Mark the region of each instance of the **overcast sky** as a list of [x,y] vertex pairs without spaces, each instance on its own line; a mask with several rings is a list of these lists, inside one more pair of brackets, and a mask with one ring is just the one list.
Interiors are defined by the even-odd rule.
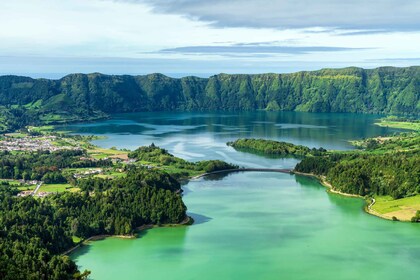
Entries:
[[0,0],[0,73],[50,77],[75,72],[100,72],[112,74],[140,74],[160,72],[176,76],[192,74],[204,76],[221,72],[235,73],[288,72],[333,67],[359,66],[369,68],[386,65],[397,66],[420,65],[420,0],[414,0],[250,0],[26,0]]

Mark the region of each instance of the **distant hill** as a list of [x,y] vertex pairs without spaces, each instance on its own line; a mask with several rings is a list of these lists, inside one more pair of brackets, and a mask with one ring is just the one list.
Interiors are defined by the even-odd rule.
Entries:
[[17,76],[0,76],[0,105],[6,110],[19,108],[38,116],[44,122],[93,118],[115,113],[147,111],[188,111],[211,110],[248,111],[260,109],[314,112],[333,112],[376,113],[410,115],[420,115],[420,66],[403,68],[383,67],[375,69],[348,68],[340,69],[325,69],[316,71],[281,74],[234,75],[220,74],[209,78],[185,77],[180,79],[172,78],[159,74],[153,74],[141,76],[90,74],[70,74],[58,80],[39,79]]

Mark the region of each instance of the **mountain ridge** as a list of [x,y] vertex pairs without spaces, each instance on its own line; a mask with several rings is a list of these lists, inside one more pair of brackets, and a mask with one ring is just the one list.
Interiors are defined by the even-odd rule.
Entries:
[[86,120],[112,114],[145,111],[204,111],[208,110],[237,111],[269,110],[315,112],[337,112],[377,114],[420,115],[420,65],[402,68],[384,67],[369,69],[350,67],[339,69],[328,68],[315,71],[305,71],[283,74],[272,73],[260,74],[219,74],[204,78],[189,76],[181,78],[172,78],[159,73],[144,75],[109,75],[98,73],[84,74],[80,73],[70,74],[58,79],[33,79],[29,77],[8,75],[0,77],[0,105],[5,110],[20,108],[22,114],[37,115],[41,122],[52,123],[59,121]]

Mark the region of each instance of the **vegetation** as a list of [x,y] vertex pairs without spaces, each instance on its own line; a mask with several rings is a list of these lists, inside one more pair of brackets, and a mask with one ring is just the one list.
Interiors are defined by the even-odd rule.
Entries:
[[[363,150],[349,151],[327,151],[323,149],[312,149],[302,146],[298,146],[288,143],[259,139],[239,139],[228,144],[236,149],[260,154],[286,156],[291,155],[303,157],[302,161],[296,165],[294,171],[319,176],[337,191],[343,193],[371,197],[375,197],[376,201],[371,210],[383,217],[408,221],[420,208],[420,132],[411,133],[403,133],[389,137],[379,137],[352,142]],[[420,218],[413,218],[413,222],[419,220]]]
[[398,217],[398,220],[411,221],[413,217],[413,213],[415,213],[420,210],[420,195],[415,195],[417,196],[412,196],[399,199],[395,199],[390,196],[375,196],[375,202],[373,206],[372,205],[372,210],[378,213],[384,217],[390,219],[394,217]]
[[[44,189],[55,189],[55,193],[42,198],[30,196],[17,198],[17,186],[9,182],[0,183],[0,279],[85,279],[90,272],[80,272],[74,262],[62,254],[81,240],[97,234],[131,235],[137,227],[147,224],[181,223],[186,217],[186,207],[182,201],[180,185],[177,179],[199,173],[238,168],[222,161],[204,161],[193,163],[180,159],[153,145],[130,152],[98,149],[84,142],[80,149],[56,151],[18,152],[0,151],[0,178],[15,180],[42,180],[45,184]],[[391,113],[420,115],[419,77],[420,67],[404,68],[381,68],[370,70],[351,68],[280,75],[274,74],[250,75],[218,75],[205,79],[194,77],[174,79],[158,74],[143,76],[111,76],[99,74],[73,74],[58,80],[35,79],[13,76],[0,76],[0,132],[14,131],[28,125],[41,125],[102,118],[112,113],[169,110],[289,110],[315,112]],[[395,199],[408,199],[420,194],[420,135],[407,134],[402,136],[362,141],[359,146],[366,150],[346,153],[326,152],[280,142],[242,139],[230,144],[258,152],[281,155],[305,156],[304,160],[295,167],[297,171],[325,176],[340,191],[363,195],[388,195]],[[93,167],[110,168],[110,173],[120,169],[124,176],[92,175],[77,179],[73,170],[84,169]],[[137,161],[131,164],[114,161],[109,157],[128,157]],[[46,134],[50,127],[28,131],[33,135]],[[416,213],[412,221],[420,221],[420,212]],[[59,146],[66,144],[58,140],[55,144]],[[78,135],[71,140],[79,141]]]
[[[152,145],[148,147],[142,147],[132,152],[98,148],[86,142],[92,137],[70,136],[51,137],[48,127],[44,129],[31,128],[32,134],[48,134],[31,138],[25,133],[17,133],[4,138],[18,150],[0,152],[0,231],[0,279],[85,279],[89,275],[89,271],[80,272],[74,262],[61,254],[83,240],[95,235],[132,235],[138,227],[151,224],[177,224],[186,221],[186,209],[181,196],[182,190],[177,178],[219,170],[236,168],[238,167],[218,160],[211,160],[192,163],[173,156],[165,150]],[[70,149],[51,151],[31,151],[18,148],[29,143],[37,143],[52,150],[56,147],[65,147]],[[38,180],[43,182],[36,195],[17,196],[18,192],[35,189]],[[168,174],[165,170],[171,171],[175,176]]]
[[416,213],[416,215],[411,218],[411,222],[420,222],[420,212],[419,209]]
[[13,196],[17,191],[10,188],[1,188],[0,191],[0,229],[0,279],[84,279],[88,272],[80,274],[74,262],[69,257],[60,255],[61,252],[74,245],[71,238],[67,235],[64,228],[60,225],[61,220],[57,217],[56,213],[50,203],[37,200],[31,197],[23,198],[17,198]]
[[207,160],[194,163],[186,161],[180,158],[178,158],[170,154],[167,150],[157,147],[153,144],[149,145],[151,146],[140,147],[134,151],[129,153],[127,157],[135,159],[141,163],[146,164],[158,165],[166,170],[169,169],[169,172],[176,176],[178,178],[186,177],[203,173],[207,173],[222,170],[235,169],[239,167],[219,160]]
[[237,150],[242,151],[255,153],[259,154],[280,156],[284,157],[286,156],[303,157],[311,155],[320,155],[326,152],[326,150],[322,148],[317,149],[315,148],[311,149],[305,146],[300,145],[296,145],[289,143],[270,140],[258,139],[239,139],[232,142],[228,142],[227,145],[231,146]]
[[65,184],[44,184],[40,187],[39,192],[61,192],[70,191],[77,188],[72,187],[70,184],[63,183]]
[[[329,152],[324,155],[305,158],[295,167],[295,171],[312,174],[325,177],[335,190],[345,193],[354,194],[362,196],[375,197],[376,201],[370,210],[374,213],[386,218],[397,220],[406,220],[419,221],[416,211],[420,210],[420,205],[419,201],[420,193],[420,133],[406,133],[390,137],[380,137],[356,142],[364,151],[340,152]],[[411,219],[415,213],[415,217]]]
[[330,153],[326,155],[308,158],[303,159],[300,163],[296,165],[295,170],[299,172],[308,173],[325,176],[334,187],[338,191],[351,194],[366,195],[389,195],[396,199],[415,195],[420,193],[420,151],[412,152],[405,152],[391,151],[387,153],[359,153],[355,152],[351,153]]
[[401,152],[408,153],[410,152],[415,153],[419,152],[420,148],[420,133],[403,133],[390,137],[379,137],[366,139],[357,141],[353,141],[352,144],[358,148],[363,149],[366,151],[377,154],[380,153]]
[[219,74],[209,78],[187,77],[180,79],[170,78],[160,74],[154,74],[143,76],[113,76],[98,74],[72,74],[57,80],[37,79],[15,76],[0,76],[0,131],[12,130],[28,125],[49,124],[102,118],[114,113],[145,111],[202,110],[255,110],[259,109],[316,112],[342,112],[404,114],[420,115],[420,104],[419,87],[420,67],[397,68],[385,67],[369,70],[351,67],[343,69],[326,69],[317,71],[286,74],[234,75]]
[[393,116],[388,116],[388,117],[380,119],[380,121],[374,124],[381,126],[386,127],[398,128],[411,130],[420,131],[420,120],[418,120],[410,118]]
[[141,168],[131,168],[126,179],[107,180],[91,178],[82,180],[80,186],[83,191],[75,193],[67,192],[49,196],[41,200],[31,197],[16,197],[17,190],[10,187],[0,187],[0,279],[83,279],[90,273],[80,273],[74,263],[67,257],[59,254],[74,246],[73,239],[84,238],[100,234],[123,235],[132,234],[135,228],[147,224],[179,223],[186,218],[186,208],[179,194],[180,186],[178,182],[165,173]]
[[81,150],[64,150],[54,152],[44,151],[32,152],[14,153],[7,151],[0,151],[0,178],[5,179],[12,179],[35,180],[44,181],[46,184],[65,183],[73,180],[63,172],[63,168],[98,167],[111,166],[112,163],[110,159],[96,160],[90,159],[85,151]]
[[232,148],[261,153],[267,155],[279,155],[283,156],[292,155],[306,157],[296,165],[295,172],[309,173],[320,176],[324,176],[333,185],[335,190],[345,193],[361,195],[373,195],[382,196],[389,195],[396,199],[420,194],[420,133],[407,133],[392,137],[369,139],[356,142],[365,151],[338,152],[328,151],[324,149],[311,149],[307,147],[294,145],[289,143],[258,139],[241,139],[228,143]]

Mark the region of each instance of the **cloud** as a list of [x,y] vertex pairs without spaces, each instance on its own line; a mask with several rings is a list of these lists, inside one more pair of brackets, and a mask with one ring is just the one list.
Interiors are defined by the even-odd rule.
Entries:
[[383,62],[420,62],[420,57],[403,57],[399,58],[389,58],[371,59],[366,59],[366,61]]
[[[324,28],[319,30],[307,29],[302,30],[302,33],[307,34],[326,34],[344,36],[376,35],[377,34],[386,34],[398,32],[397,30],[377,29],[365,29],[361,30],[353,29],[326,29]],[[406,33],[409,30],[405,30]]]
[[[0,13],[0,25],[8,28],[0,28],[0,73],[32,73],[37,72],[60,73],[103,71],[107,73],[146,73],[155,72],[178,73],[211,73],[226,72],[230,73],[285,72],[330,67],[358,66],[371,67],[383,65],[406,66],[420,63],[416,60],[400,59],[384,61],[380,58],[420,58],[420,32],[395,32],[390,30],[397,27],[406,30],[417,28],[419,20],[413,18],[412,14],[420,14],[412,1],[408,0],[397,3],[393,0],[376,0],[366,1],[355,0],[345,7],[346,12],[339,14],[323,0],[316,1],[317,8],[312,2],[293,1],[219,0],[185,0],[181,1],[167,0],[62,0],[15,0],[2,2]],[[350,24],[340,24],[339,19],[351,24],[352,29],[344,29]],[[376,20],[366,14],[380,13]],[[356,12],[360,4],[365,14]],[[403,26],[402,16],[406,17],[407,24]]]
[[349,31],[341,32],[340,35],[345,36],[365,35],[373,35],[378,34],[389,33],[396,32],[393,30],[387,30],[381,29],[377,30],[373,29],[371,30],[363,30]]
[[193,54],[215,54],[219,55],[240,54],[256,54],[291,54],[295,55],[298,54],[302,54],[322,52],[335,52],[359,50],[364,50],[361,48],[333,47],[329,46],[281,46],[263,45],[263,43],[251,43],[247,44],[241,43],[236,44],[228,46],[188,46],[164,49],[160,50],[161,53],[170,53]]
[[332,29],[383,30],[405,31],[410,30],[420,30],[420,4],[418,0],[303,0],[272,0],[268,1],[254,0],[173,0],[113,0],[137,3],[145,3],[152,7],[155,12],[181,15],[195,20],[204,21],[219,27],[241,27],[286,29],[320,27]]

